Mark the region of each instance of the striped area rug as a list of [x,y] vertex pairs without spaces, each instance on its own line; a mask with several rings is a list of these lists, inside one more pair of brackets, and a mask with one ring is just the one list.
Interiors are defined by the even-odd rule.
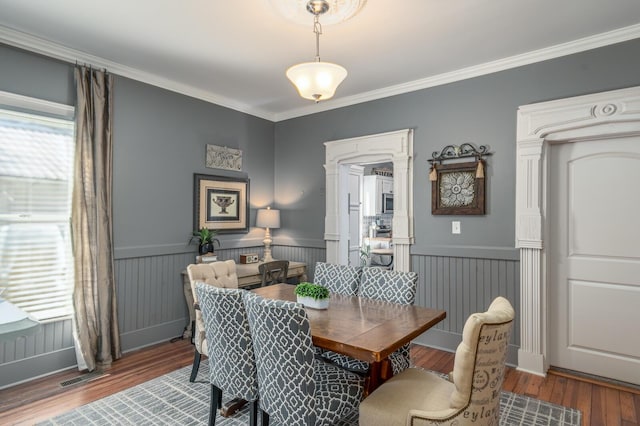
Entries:
[[[45,421],[41,425],[200,425],[208,423],[210,388],[208,381],[208,365],[206,360],[201,363],[198,379],[195,383],[190,383],[189,378],[191,367],[189,366],[75,409]],[[545,425],[572,426],[581,424],[581,412],[577,410],[552,404],[528,397],[503,391],[501,395],[501,425],[513,425],[540,426]],[[248,425],[248,407],[246,406],[232,417],[226,418],[218,416],[215,425],[226,426]],[[341,426],[357,426],[357,411],[356,413]]]

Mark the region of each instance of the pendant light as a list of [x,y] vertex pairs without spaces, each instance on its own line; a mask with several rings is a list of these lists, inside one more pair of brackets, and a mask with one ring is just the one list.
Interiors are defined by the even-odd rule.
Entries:
[[317,102],[331,98],[335,93],[338,86],[346,77],[347,73],[346,69],[339,65],[332,63],[320,61],[319,51],[319,37],[322,32],[322,28],[319,21],[319,16],[329,10],[329,3],[325,0],[310,0],[307,4],[307,10],[314,15],[314,32],[316,36],[316,52],[315,61],[302,63],[290,67],[286,72],[287,77],[297,89],[301,97]]

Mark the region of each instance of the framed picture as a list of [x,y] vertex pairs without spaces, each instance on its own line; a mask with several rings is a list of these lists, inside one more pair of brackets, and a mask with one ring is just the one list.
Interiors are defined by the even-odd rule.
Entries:
[[432,214],[437,215],[485,215],[485,181],[484,177],[476,177],[478,165],[478,161],[472,162],[445,164],[436,164],[435,169],[437,176],[436,180],[432,182]]
[[248,217],[249,209],[249,179],[239,179],[217,176],[198,174],[194,174],[194,231],[203,228],[214,229],[221,233],[246,233],[249,229]]

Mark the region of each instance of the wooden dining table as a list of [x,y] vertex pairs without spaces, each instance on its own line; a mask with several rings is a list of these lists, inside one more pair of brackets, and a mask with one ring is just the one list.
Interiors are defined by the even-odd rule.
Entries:
[[[309,319],[313,344],[318,347],[352,357],[370,363],[364,394],[368,394],[393,375],[388,357],[392,353],[441,321],[446,318],[446,311],[412,305],[403,305],[362,297],[331,294],[328,310],[305,308]],[[251,290],[265,298],[296,301],[295,286],[287,284],[278,284],[259,288]]]

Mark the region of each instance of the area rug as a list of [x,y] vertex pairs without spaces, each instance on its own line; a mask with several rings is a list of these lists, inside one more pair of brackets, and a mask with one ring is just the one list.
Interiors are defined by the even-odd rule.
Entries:
[[[210,389],[208,381],[208,365],[206,360],[201,363],[198,379],[195,383],[189,383],[190,366],[181,369],[75,409],[45,421],[41,425],[187,425],[207,424],[208,420]],[[501,395],[501,425],[514,425],[533,426],[552,425],[567,426],[580,425],[581,413],[577,410],[552,404],[528,397],[503,391]],[[248,425],[248,407],[246,406],[230,418],[218,417],[215,425],[224,426]],[[357,413],[340,426],[357,426]],[[278,425],[275,421],[270,425]]]

